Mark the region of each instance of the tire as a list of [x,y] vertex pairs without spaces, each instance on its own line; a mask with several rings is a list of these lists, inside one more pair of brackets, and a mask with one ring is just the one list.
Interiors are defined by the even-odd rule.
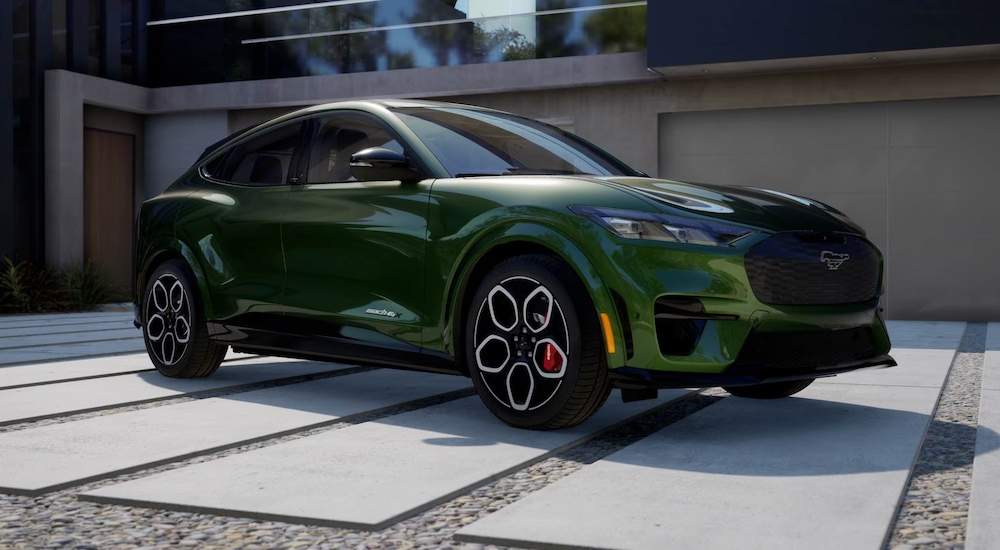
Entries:
[[171,258],[157,267],[147,281],[142,308],[143,320],[143,336],[148,355],[158,372],[165,376],[173,378],[196,378],[209,376],[219,368],[229,346],[218,344],[210,340],[195,280],[187,265],[181,260]]
[[782,382],[766,383],[758,385],[730,387],[723,387],[726,391],[735,396],[740,397],[758,399],[775,399],[788,397],[800,392],[813,383],[816,379],[805,379]]
[[574,272],[566,264],[550,256],[535,254],[514,257],[504,261],[492,269],[479,284],[466,315],[464,344],[470,376],[481,399],[494,415],[514,427],[538,430],[562,429],[579,424],[594,414],[605,402],[611,389],[600,326],[591,300]]

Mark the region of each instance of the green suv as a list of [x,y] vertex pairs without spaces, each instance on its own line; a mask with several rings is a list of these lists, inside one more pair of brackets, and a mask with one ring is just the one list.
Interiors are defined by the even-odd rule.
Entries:
[[135,236],[136,318],[155,368],[169,377],[207,377],[218,368],[228,348],[251,353],[411,369],[469,376],[486,406],[503,421],[522,428],[553,429],[575,425],[592,416],[616,386],[626,401],[654,397],[658,388],[721,386],[736,396],[767,399],[793,395],[817,378],[863,368],[895,365],[879,307],[883,259],[862,230],[836,209],[812,200],[769,190],[684,183],[650,178],[573,134],[512,114],[462,105],[409,101],[360,101],[325,105],[297,111],[234,135],[211,147],[176,183],[141,207]]

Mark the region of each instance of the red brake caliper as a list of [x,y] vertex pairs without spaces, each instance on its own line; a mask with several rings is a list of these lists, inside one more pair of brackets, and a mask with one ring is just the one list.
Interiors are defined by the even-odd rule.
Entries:
[[555,345],[546,342],[544,350],[543,369],[548,372],[560,372],[563,365],[563,360],[561,355],[556,350]]

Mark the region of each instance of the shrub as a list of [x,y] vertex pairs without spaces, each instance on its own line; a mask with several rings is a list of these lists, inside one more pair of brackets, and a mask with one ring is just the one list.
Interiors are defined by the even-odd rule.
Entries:
[[31,313],[49,311],[65,311],[71,306],[59,277],[51,271],[37,268],[27,262],[14,263],[10,258],[4,258],[4,264],[0,273],[0,311],[7,313]]
[[102,268],[91,260],[87,260],[84,262],[71,265],[62,275],[62,286],[73,309],[84,310],[89,310],[101,304],[121,300],[125,293],[115,285],[110,282]]

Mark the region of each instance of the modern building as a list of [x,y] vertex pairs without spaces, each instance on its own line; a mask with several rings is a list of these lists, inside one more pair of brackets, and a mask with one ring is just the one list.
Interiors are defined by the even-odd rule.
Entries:
[[211,144],[239,129],[302,106],[345,99],[384,97],[436,98],[511,110],[570,129],[655,177],[763,187],[813,197],[841,209],[861,223],[886,256],[886,307],[890,318],[1000,320],[1000,81],[1000,1],[986,0],[773,0],[764,3],[733,0],[337,0],[14,0],[0,5],[0,253],[60,266],[90,257],[106,265],[117,280],[127,281],[135,205],[163,190]]

